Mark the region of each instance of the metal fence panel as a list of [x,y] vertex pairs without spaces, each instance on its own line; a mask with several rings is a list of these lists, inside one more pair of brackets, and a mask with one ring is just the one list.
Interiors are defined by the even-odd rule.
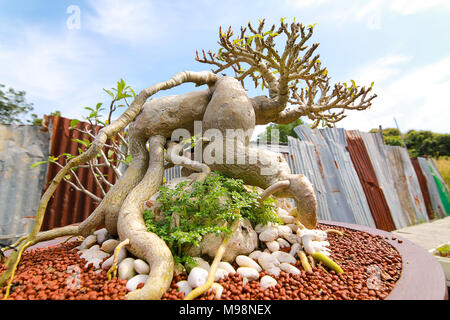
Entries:
[[361,136],[359,131],[346,131],[347,147],[354,166],[357,172],[363,188],[374,220],[377,228],[388,231],[395,230],[395,225],[392,217],[391,212],[383,192],[380,186],[367,149]]
[[36,162],[47,159],[49,152],[49,136],[48,132],[40,132],[38,126],[24,125],[2,125],[0,127],[0,241],[6,244],[10,244],[16,240],[21,236],[30,232],[45,182],[46,177],[46,173],[48,166],[42,165],[31,169],[31,165]]
[[443,205],[432,173],[428,164],[427,159],[420,157],[417,158],[420,167],[424,176],[426,180],[428,189],[433,210],[437,218],[441,218],[445,217],[445,210]]
[[[363,190],[358,176],[356,172],[346,147],[345,129],[332,129],[328,128],[319,130],[312,130],[306,124],[295,128],[295,132],[303,142],[309,142],[313,144],[316,156],[316,160],[319,170],[311,173],[317,175],[320,171],[325,191],[328,208],[326,215],[336,221],[352,223],[374,227],[375,225]],[[301,153],[296,156],[302,161],[302,155]],[[310,178],[311,176],[306,173],[299,171]],[[292,148],[292,152],[299,152]]]
[[384,143],[379,135],[363,132],[359,132],[366,146],[380,186],[383,192],[390,209],[392,217],[394,221],[396,229],[400,229],[407,226],[408,222],[402,208],[398,194],[396,190],[394,182],[392,178],[394,175],[387,155]]
[[385,146],[389,160],[393,169],[393,179],[403,210],[408,220],[409,225],[414,225],[420,222],[427,222],[428,218],[423,197],[420,188],[417,177],[406,149],[398,146]]

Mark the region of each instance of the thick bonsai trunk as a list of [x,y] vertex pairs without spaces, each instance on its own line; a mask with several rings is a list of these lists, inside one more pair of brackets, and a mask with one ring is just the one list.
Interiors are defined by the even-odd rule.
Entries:
[[149,277],[145,285],[142,289],[135,290],[127,295],[127,299],[139,300],[160,299],[169,287],[173,276],[174,261],[170,250],[164,241],[159,238],[155,233],[147,232],[142,213],[144,206],[144,202],[150,198],[157,190],[162,183],[164,171],[164,146],[166,141],[164,137],[160,136],[150,137],[150,161],[147,172],[141,181],[129,194],[125,200],[120,211],[117,225],[119,236],[121,240],[129,239],[130,243],[127,249],[136,256],[147,261],[151,269]]

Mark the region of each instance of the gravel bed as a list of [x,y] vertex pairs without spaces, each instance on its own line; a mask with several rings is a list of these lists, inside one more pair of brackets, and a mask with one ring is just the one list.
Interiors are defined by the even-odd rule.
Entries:
[[[223,288],[221,299],[226,300],[298,300],[313,299],[325,300],[329,299],[338,300],[356,299],[375,300],[386,298],[401,275],[402,261],[397,251],[380,236],[374,236],[363,232],[332,226],[332,228],[344,232],[344,236],[329,234],[328,241],[330,242],[331,258],[341,266],[345,273],[340,274],[320,265],[315,266],[312,273],[306,273],[298,260],[295,266],[302,271],[300,275],[293,275],[282,271],[278,277],[272,276],[278,283],[273,287],[263,289],[258,280],[248,282],[244,286],[242,277],[236,273],[218,281]],[[18,300],[22,299],[83,300],[123,300],[127,292],[125,280],[114,279],[108,282],[105,270],[97,271],[91,266],[85,267],[86,261],[78,256],[73,248],[79,245],[79,240],[56,246],[26,251],[15,276],[10,299]],[[176,283],[187,279],[187,275],[183,273],[174,276],[171,286],[161,299],[166,300],[183,299],[184,293],[179,293]],[[199,300],[216,300],[215,292],[201,296]],[[326,230],[331,226],[319,225],[318,229]],[[4,265],[0,264],[0,273],[4,271]],[[74,267],[78,273],[74,279]],[[260,276],[269,275],[263,271]],[[72,272],[68,272],[68,267],[72,268]],[[0,295],[2,299],[3,291]]]

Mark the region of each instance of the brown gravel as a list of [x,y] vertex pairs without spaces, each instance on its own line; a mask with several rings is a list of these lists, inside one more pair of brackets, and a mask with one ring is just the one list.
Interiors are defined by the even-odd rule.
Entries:
[[[125,280],[114,279],[107,282],[106,271],[96,272],[92,265],[85,267],[86,261],[80,258],[75,250],[70,250],[79,245],[80,241],[73,241],[68,243],[46,248],[33,249],[25,252],[20,263],[15,275],[9,299],[16,300],[122,300],[127,292]],[[4,265],[0,265],[0,274],[6,269]],[[3,299],[5,288],[0,294],[0,299]],[[75,271],[79,269],[79,276]],[[68,270],[74,270],[74,272],[68,272]]]
[[[330,242],[331,258],[343,267],[344,273],[339,275],[325,267],[316,266],[310,274],[305,272],[297,260],[296,267],[302,270],[300,275],[295,276],[282,272],[279,277],[274,277],[278,282],[276,286],[266,290],[262,289],[258,281],[252,281],[243,286],[241,275],[235,274],[219,281],[224,288],[221,300],[324,300],[331,299],[336,300],[359,299],[371,300],[384,299],[393,288],[401,273],[402,260],[397,251],[380,236],[373,236],[366,233],[338,227],[332,227],[345,233],[344,237],[334,234],[329,234],[328,241]],[[78,240],[54,247],[26,251],[16,273],[10,299],[46,299],[95,300],[123,299],[127,291],[124,280],[114,279],[107,282],[106,271],[96,273],[92,266],[84,267],[86,261],[78,257],[75,251],[69,251],[79,244]],[[163,296],[163,300],[183,299],[184,294],[177,291],[176,283],[187,278],[186,274],[175,275],[170,288]],[[67,286],[67,282],[72,275],[66,272],[68,267],[76,265],[80,268],[80,287],[71,290]],[[215,300],[214,293],[203,295],[199,300]],[[367,272],[374,267],[378,275]],[[327,229],[329,226],[319,225],[318,229]],[[0,274],[6,268],[0,264]],[[261,276],[268,275],[261,271]],[[371,282],[377,285],[374,289]]]

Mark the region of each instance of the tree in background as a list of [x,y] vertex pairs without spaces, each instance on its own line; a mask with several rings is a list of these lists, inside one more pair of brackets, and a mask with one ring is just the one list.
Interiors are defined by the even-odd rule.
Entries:
[[[412,158],[429,156],[433,157],[450,156],[450,134],[441,134],[430,131],[422,130],[418,131],[414,130],[409,130],[403,137],[409,153]],[[384,140],[387,145],[398,146],[404,147],[403,146],[399,130],[395,128],[387,128],[383,130],[383,134]],[[373,129],[369,132],[378,133],[379,129]]]
[[25,91],[17,91],[12,88],[6,89],[5,85],[0,84],[0,123],[8,124],[17,123],[23,123],[20,117],[33,110],[32,103],[27,103],[25,97],[26,94]]
[[279,134],[278,140],[279,139],[278,143],[288,143],[288,136],[298,138],[298,137],[294,130],[297,126],[304,124],[304,122],[300,119],[298,119],[293,122],[288,124],[269,124],[266,128],[265,132],[261,133],[257,138],[258,142],[260,141],[264,142],[271,143],[275,136],[271,132],[277,129]]

